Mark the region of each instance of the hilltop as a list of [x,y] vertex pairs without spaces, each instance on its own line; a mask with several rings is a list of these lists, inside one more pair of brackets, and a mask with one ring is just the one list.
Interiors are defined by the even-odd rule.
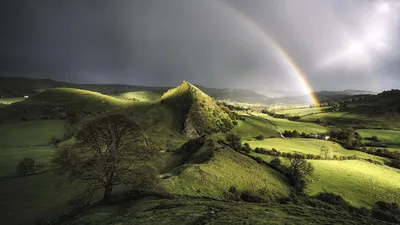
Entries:
[[179,86],[169,90],[161,96],[161,103],[167,105],[173,112],[175,123],[183,132],[185,134],[190,137],[198,137],[204,134],[216,133],[221,131],[224,132],[229,131],[233,126],[234,115],[230,113],[229,109],[217,104],[214,100],[199,89],[193,85],[185,81]]
[[[9,98],[12,97],[21,97],[25,95],[32,95],[43,89],[62,87],[82,89],[98,92],[108,95],[116,96],[121,96],[123,99],[130,96],[137,97],[139,93],[139,98],[145,96],[150,96],[152,100],[161,95],[172,87],[155,87],[135,85],[113,84],[80,84],[56,81],[49,79],[36,79],[19,77],[0,77],[0,96]],[[209,88],[196,85],[198,88],[210,96],[216,99],[250,103],[255,103],[264,104],[270,102],[271,99],[263,95],[250,90],[241,89],[219,88]]]

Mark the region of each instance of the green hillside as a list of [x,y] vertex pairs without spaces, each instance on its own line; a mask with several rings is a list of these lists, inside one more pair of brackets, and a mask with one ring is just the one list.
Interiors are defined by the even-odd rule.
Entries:
[[220,131],[227,131],[233,128],[233,119],[228,110],[223,108],[216,103],[213,99],[196,87],[187,82],[183,82],[179,87],[171,89],[164,93],[161,100],[161,104],[164,104],[172,110],[176,126],[183,131],[183,133],[190,137],[197,137],[206,134],[216,133]]
[[322,191],[327,191],[342,195],[344,199],[348,201],[353,205],[358,206],[371,207],[373,203],[378,201],[395,202],[400,205],[400,171],[397,169],[390,168],[356,160],[340,161],[326,161],[312,160],[311,162],[314,166],[316,168],[314,176],[309,188],[310,194],[316,194]]
[[[256,193],[267,199],[276,199],[289,195],[290,189],[285,178],[276,171],[270,168],[260,165],[253,160],[236,152],[232,149],[212,143],[207,143],[192,154],[192,160],[186,165],[176,169],[177,173],[173,176],[164,181],[167,189],[170,193],[181,195],[200,196],[207,196],[219,199],[225,199],[230,187],[234,186],[239,192],[248,191],[252,193]],[[198,161],[199,156],[202,160]],[[205,154],[209,156],[204,158]]]
[[125,203],[122,207],[110,206],[99,206],[91,208],[88,212],[80,215],[76,218],[68,220],[59,224],[64,225],[96,224],[101,225],[138,224],[245,224],[271,224],[278,225],[282,224],[309,225],[332,224],[366,224],[383,225],[388,223],[361,215],[353,215],[338,209],[318,206],[313,207],[307,206],[301,206],[290,204],[285,205],[271,203],[263,204],[240,202],[221,202],[213,200],[197,199],[165,199],[145,198],[135,200],[134,203]]
[[67,114],[73,113],[79,115],[86,115],[108,111],[128,106],[128,105],[133,104],[131,101],[127,101],[115,98],[95,92],[85,90],[69,88],[55,88],[53,89],[48,89],[33,96],[23,101],[15,103],[7,107],[0,111],[0,119],[7,120],[17,120],[21,119],[26,120],[39,119],[44,117],[61,118],[61,119],[66,118]]

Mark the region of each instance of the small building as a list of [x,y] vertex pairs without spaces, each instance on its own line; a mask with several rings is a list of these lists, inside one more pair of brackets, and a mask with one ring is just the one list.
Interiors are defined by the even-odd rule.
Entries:
[[29,96],[25,95],[27,96],[24,96],[25,99],[29,98]]
[[325,138],[324,136],[325,140],[329,140],[330,138],[330,136],[325,136]]

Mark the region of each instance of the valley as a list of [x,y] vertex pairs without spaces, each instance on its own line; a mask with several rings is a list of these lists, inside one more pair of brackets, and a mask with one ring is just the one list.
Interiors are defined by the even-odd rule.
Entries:
[[[273,218],[276,224],[290,223],[295,224],[318,224],[322,221],[333,223],[350,223],[379,224],[384,222],[369,215],[379,201],[400,204],[400,170],[398,165],[400,150],[400,113],[396,110],[397,92],[372,95],[374,105],[366,105],[367,100],[335,100],[343,106],[305,106],[279,107],[258,103],[216,100],[192,84],[184,81],[180,86],[164,91],[153,88],[126,91],[122,88],[112,86],[114,90],[98,92],[90,88],[54,87],[40,89],[25,99],[13,97],[1,99],[0,116],[0,184],[3,188],[0,192],[1,217],[11,224],[25,224],[51,221],[55,224],[122,224],[129,223],[152,224],[160,222],[162,216],[166,224],[181,221],[188,223],[218,223],[247,220],[254,224]],[[139,195],[126,196],[129,188],[118,183],[114,189],[114,202],[105,205],[100,202],[103,189],[98,188],[86,209],[77,214],[71,213],[77,196],[87,185],[83,180],[61,184],[63,177],[53,173],[55,152],[78,143],[76,136],[82,126],[88,122],[114,114],[123,115],[139,125],[149,145],[158,152],[149,162],[148,175],[135,178],[136,183],[146,185]],[[313,166],[313,173],[303,181],[307,183],[300,192],[293,184],[290,175],[291,160],[296,157]],[[23,158],[34,159],[35,171],[24,174],[17,174],[16,167]],[[316,197],[322,193],[330,193],[343,199],[345,206]],[[158,184],[149,186],[148,176]],[[380,110],[390,104],[388,112]],[[58,217],[64,213],[69,217]],[[132,199],[125,203],[124,198]],[[367,108],[360,112],[360,107]]]

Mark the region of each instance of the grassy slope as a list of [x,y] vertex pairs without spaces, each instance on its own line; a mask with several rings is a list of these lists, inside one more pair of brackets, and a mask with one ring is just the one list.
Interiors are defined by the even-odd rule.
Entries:
[[161,103],[170,108],[173,114],[176,128],[184,130],[184,131],[188,136],[196,136],[195,134],[201,135],[207,133],[214,133],[223,130],[222,127],[228,125],[232,126],[232,120],[228,114],[219,106],[216,103],[213,99],[196,87],[184,81],[180,86],[169,90],[163,94]]
[[[331,192],[339,195],[343,195],[343,198],[354,206],[371,208],[375,202],[379,201],[394,202],[400,203],[400,170],[385,166],[378,165],[367,162],[356,160],[337,161],[335,160],[307,160],[314,165],[315,170],[312,176],[308,187],[306,193],[310,195],[314,195],[323,192]],[[251,155],[261,157],[265,162],[269,162],[276,157],[256,153],[252,152]],[[286,158],[280,157],[283,165],[288,165],[288,162]]]
[[3,108],[0,112],[0,119],[3,118],[4,120],[13,121],[21,119],[22,117],[31,119],[34,118],[36,119],[44,116],[48,116],[57,118],[65,116],[66,112],[71,111],[85,113],[97,113],[128,107],[129,105],[136,104],[131,101],[122,100],[95,92],[85,90],[69,88],[56,88],[52,89],[48,89],[25,100],[11,105],[9,107]]
[[263,119],[255,116],[243,115],[245,119],[245,121],[238,120],[238,125],[236,125],[232,130],[232,132],[246,139],[250,139],[254,137],[259,135],[263,135],[267,137],[272,136],[279,136],[278,132],[273,125],[269,123]]
[[159,92],[153,91],[138,91],[134,92],[127,92],[114,96],[125,100],[134,99],[141,101],[156,101],[161,99],[161,95]]
[[329,112],[311,115],[302,117],[299,121],[308,122],[314,122],[318,119],[326,125],[342,126],[347,127],[351,126],[360,127],[364,127],[370,129],[387,129],[400,130],[400,115],[393,115],[389,116],[381,115],[371,115],[367,114],[355,113],[344,111],[340,112]]
[[180,130],[176,128],[173,112],[170,108],[158,102],[151,103],[149,102],[143,102],[141,103],[137,103],[127,109],[122,110],[121,112],[126,114],[133,120],[139,123],[142,129],[145,131],[146,135],[152,139],[153,143],[159,146],[164,149],[174,149],[179,147],[189,139],[183,135]]
[[176,194],[207,196],[220,199],[224,198],[224,192],[228,192],[230,186],[236,186],[238,190],[258,191],[262,190],[266,192],[266,196],[272,198],[288,195],[290,189],[287,185],[284,177],[274,170],[258,164],[253,160],[230,149],[225,148],[214,151],[214,156],[212,160],[202,164],[192,164],[177,176],[174,176],[165,181],[167,190]]
[[390,130],[381,130],[365,129],[361,129],[356,131],[364,138],[375,136],[377,136],[380,141],[385,144],[389,145],[393,145],[400,146],[400,131]]
[[317,124],[311,123],[293,121],[287,120],[289,119],[284,119],[274,118],[268,115],[264,114],[255,114],[260,117],[268,120],[277,126],[280,131],[282,132],[285,130],[289,130],[291,131],[296,130],[300,132],[313,133],[315,133],[314,134],[327,132],[327,128]]
[[0,98],[0,104],[8,105],[18,102],[25,100],[24,98]]
[[88,212],[76,219],[62,224],[74,225],[83,224],[114,225],[127,224],[141,224],[145,225],[152,224],[164,225],[173,224],[273,224],[277,225],[290,224],[296,225],[311,224],[372,224],[376,225],[383,224],[387,224],[381,221],[359,216],[355,217],[344,212],[331,209],[314,208],[305,206],[270,204],[259,204],[240,202],[231,203],[208,200],[178,199],[139,199],[130,204],[126,204],[121,207],[113,206],[102,206],[94,207]]
[[315,168],[314,176],[314,180],[310,185],[308,190],[312,194],[316,194],[323,191],[329,191],[338,194],[342,194],[345,200],[350,201],[352,205],[370,207],[377,201],[382,200],[388,202],[395,202],[400,203],[400,170],[395,169],[388,167],[373,164],[356,160],[346,161],[326,161],[312,160],[311,162]]
[[252,148],[258,147],[263,148],[270,149],[274,148],[282,152],[286,152],[306,154],[320,155],[320,151],[322,146],[327,146],[331,151],[330,157],[333,157],[334,155],[341,156],[348,156],[355,155],[361,158],[370,159],[383,163],[389,159],[381,157],[367,154],[359,151],[351,150],[347,150],[338,144],[330,141],[321,140],[315,139],[293,138],[284,138],[286,139],[278,138],[269,138],[262,141],[248,141],[248,142]]

